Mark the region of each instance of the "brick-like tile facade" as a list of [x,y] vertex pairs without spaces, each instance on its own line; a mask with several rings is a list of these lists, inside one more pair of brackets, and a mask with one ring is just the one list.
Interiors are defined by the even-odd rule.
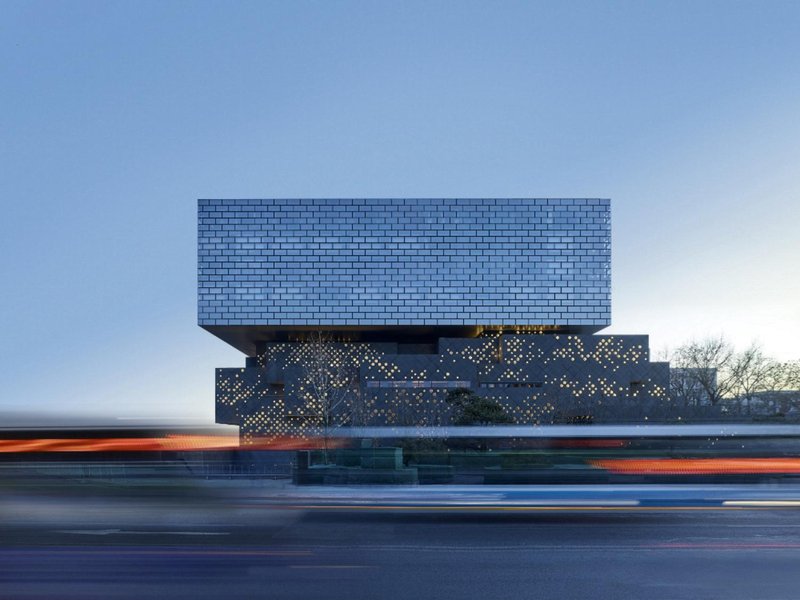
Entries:
[[200,326],[235,325],[517,325],[576,326],[596,330],[610,324],[610,201],[601,199],[276,199],[199,201],[198,278],[198,314]]

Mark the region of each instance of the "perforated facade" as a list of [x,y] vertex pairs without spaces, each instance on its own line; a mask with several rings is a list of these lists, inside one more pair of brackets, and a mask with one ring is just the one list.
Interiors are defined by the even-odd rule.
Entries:
[[453,389],[466,388],[496,400],[516,423],[547,423],[586,415],[601,419],[621,414],[654,414],[665,399],[669,376],[666,363],[650,363],[647,336],[591,336],[610,323],[610,203],[602,199],[329,199],[199,200],[198,287],[198,324],[249,355],[245,368],[217,369],[217,421],[240,425],[244,441],[260,435],[297,434],[320,421],[319,399],[313,392],[311,363],[320,359],[310,339],[326,339],[323,354],[333,369],[346,369],[345,393],[333,419],[339,424],[444,424],[450,416],[444,398]]
[[[341,378],[350,388],[333,416],[335,424],[428,426],[448,424],[450,409],[444,399],[452,389],[465,388],[495,400],[517,424],[542,424],[572,422],[582,419],[598,422],[661,417],[667,407],[668,363],[649,363],[647,336],[609,336],[566,334],[543,334],[535,335],[495,333],[474,338],[442,338],[433,352],[405,354],[397,343],[331,343],[332,360],[353,370],[352,375]],[[291,342],[269,342],[243,369],[217,369],[217,422],[239,425],[244,442],[263,436],[296,434],[313,425],[319,414],[319,398],[308,381],[314,376],[307,367],[316,360],[314,344]]]

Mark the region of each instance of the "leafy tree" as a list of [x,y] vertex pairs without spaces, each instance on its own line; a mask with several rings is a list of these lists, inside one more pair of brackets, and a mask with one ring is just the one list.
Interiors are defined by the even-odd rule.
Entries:
[[464,388],[458,388],[449,392],[445,400],[454,409],[453,425],[477,425],[508,424],[513,423],[513,420],[496,400],[477,395],[471,390]]

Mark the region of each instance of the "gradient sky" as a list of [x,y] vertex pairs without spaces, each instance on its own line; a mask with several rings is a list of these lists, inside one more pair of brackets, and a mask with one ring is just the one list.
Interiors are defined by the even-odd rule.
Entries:
[[654,353],[694,337],[723,333],[741,347],[756,339],[778,359],[800,359],[800,2],[334,2],[4,2],[0,3],[0,377],[0,410],[213,419],[213,367],[243,365],[243,356],[196,326],[196,201],[198,197],[582,196],[612,198],[613,289],[611,333],[649,333]]

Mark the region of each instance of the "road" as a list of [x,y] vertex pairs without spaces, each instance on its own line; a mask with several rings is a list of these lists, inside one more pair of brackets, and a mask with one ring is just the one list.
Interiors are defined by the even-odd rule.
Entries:
[[[365,599],[384,598],[486,598],[701,599],[705,598],[795,600],[800,596],[800,509],[709,507],[571,509],[470,513],[448,510],[424,512],[351,507],[323,510],[299,510],[206,499],[94,500],[30,499],[24,518],[7,503],[0,506],[0,599],[27,599],[174,598]],[[83,509],[80,519],[63,506],[79,501]]]

